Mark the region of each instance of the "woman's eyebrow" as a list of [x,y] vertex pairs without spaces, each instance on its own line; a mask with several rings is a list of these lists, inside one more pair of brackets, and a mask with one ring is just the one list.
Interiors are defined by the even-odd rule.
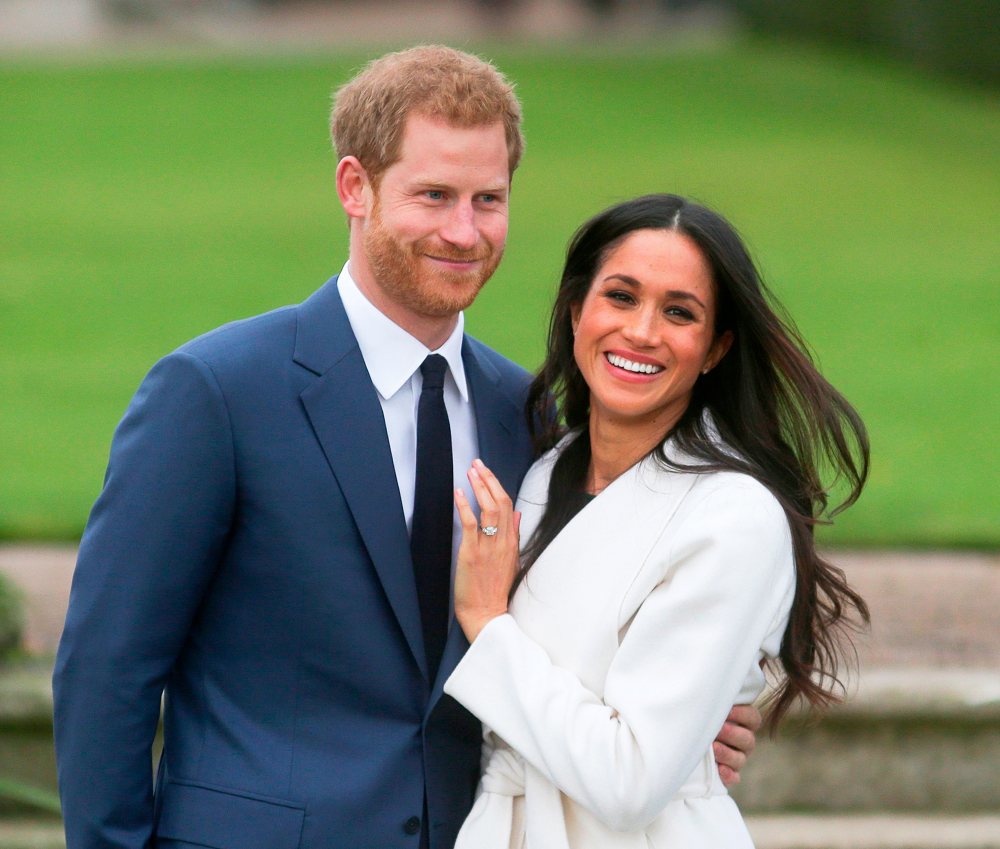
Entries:
[[[693,301],[704,309],[707,309],[702,301],[694,294],[685,290],[669,290],[664,294],[672,299]],[[642,284],[635,278],[626,274],[615,273],[611,274],[604,278],[604,282],[611,280],[617,280],[633,288],[641,288]]]

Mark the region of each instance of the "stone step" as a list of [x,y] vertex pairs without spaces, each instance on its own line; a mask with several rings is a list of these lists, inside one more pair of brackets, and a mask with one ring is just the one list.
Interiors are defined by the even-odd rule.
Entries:
[[865,816],[825,816],[803,814],[795,815],[747,817],[747,823],[758,849],[1000,849],[1000,815],[954,817],[877,814]]
[[1000,812],[1000,676],[995,669],[903,669],[868,669],[846,703],[832,710],[820,722],[810,722],[800,716],[791,717],[781,728],[776,739],[762,738],[733,794],[744,811],[764,813],[803,810],[822,812],[859,812],[896,811],[949,813]]
[[[762,739],[733,795],[745,812],[762,814],[802,810],[831,813],[896,811],[955,815],[1000,812],[1000,677],[992,670],[889,670],[870,670],[850,700],[817,723],[810,724],[801,717],[791,717],[775,740]],[[55,788],[54,759],[52,754],[50,668],[46,663],[0,674],[0,759],[6,777],[48,790]]]
[[[1000,552],[928,552],[837,550],[823,552],[836,565],[843,568],[851,584],[856,587],[871,606],[872,629],[857,640],[861,669],[903,667],[944,669],[963,668],[995,669],[1000,676],[1000,618],[995,613],[1000,594]],[[26,600],[25,649],[34,654],[54,653],[62,629],[77,550],[73,544],[26,544],[0,543],[0,571],[21,588]]]
[[[957,815],[1000,812],[1000,619],[995,610],[1000,594],[1000,555],[992,553],[835,552],[827,552],[871,603],[873,632],[859,643],[860,670],[846,703],[812,726],[799,717],[790,717],[774,741],[762,739],[734,795],[746,812],[764,814],[803,810],[838,814],[887,811]],[[32,668],[0,673],[0,762],[5,776],[51,790],[55,786],[51,736],[50,660],[61,629],[75,554],[74,546],[0,546],[0,569],[23,588],[28,601],[28,649],[41,656]]]
[[[747,821],[757,849],[1000,849],[1000,816],[977,816],[959,817],[880,815],[862,816],[823,816],[799,814],[787,816],[750,816]],[[59,824],[20,820],[7,822],[0,821],[0,845],[5,849],[66,849],[62,828]]]
[[24,820],[4,821],[0,819],[0,848],[5,849],[66,849],[63,828],[61,824],[48,822],[42,823],[36,821]]

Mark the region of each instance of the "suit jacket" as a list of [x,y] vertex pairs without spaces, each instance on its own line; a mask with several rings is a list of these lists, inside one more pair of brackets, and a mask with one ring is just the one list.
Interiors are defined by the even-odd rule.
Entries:
[[[778,653],[796,584],[790,534],[784,511],[768,490],[741,473],[671,473],[648,457],[617,479],[573,518],[540,556],[513,599],[510,612],[486,625],[444,688],[486,723],[485,768],[478,800],[455,849],[504,849],[526,845],[557,849],[740,849],[753,846],[737,809],[720,781],[710,745],[732,704],[752,702],[764,684],[759,659]],[[518,500],[524,540],[534,531],[546,503],[554,452],[539,461],[527,475]]]
[[[381,409],[333,280],[303,303],[219,328],[161,359],[143,382],[115,434],[105,484],[83,536],[54,677],[56,752],[69,849],[209,846],[219,849],[387,849],[417,846],[426,787],[430,847],[450,847],[472,800],[478,773],[480,725],[441,691],[443,682],[468,645],[453,621],[437,680],[428,679],[407,533]],[[523,370],[467,336],[463,356],[476,416],[481,456],[513,492],[532,459],[523,411],[528,376]],[[150,754],[164,692],[164,747],[153,791]]]

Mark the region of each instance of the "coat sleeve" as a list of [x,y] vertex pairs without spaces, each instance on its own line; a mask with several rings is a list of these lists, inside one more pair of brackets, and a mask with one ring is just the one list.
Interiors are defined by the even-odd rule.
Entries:
[[650,556],[662,560],[661,579],[644,599],[624,633],[607,675],[603,697],[585,688],[574,673],[554,665],[543,648],[528,637],[509,614],[494,619],[481,632],[444,689],[478,717],[552,783],[614,830],[642,831],[661,813],[707,752],[769,633],[783,630],[795,584],[789,529],[783,511],[770,494],[750,482],[712,492],[686,520],[658,543]]
[[209,366],[189,354],[174,353],[157,364],[141,385],[115,434],[103,490],[94,507],[80,546],[64,633],[59,646],[53,680],[55,745],[68,849],[140,849],[148,845],[154,825],[151,752],[165,681],[180,651],[223,548],[230,527],[235,487],[233,440],[224,398]]

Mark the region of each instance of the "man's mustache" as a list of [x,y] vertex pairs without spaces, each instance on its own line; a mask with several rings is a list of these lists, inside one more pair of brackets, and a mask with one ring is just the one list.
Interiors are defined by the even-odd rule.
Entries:
[[493,251],[487,250],[474,250],[466,252],[457,251],[453,249],[430,250],[422,246],[418,248],[418,253],[437,259],[448,261],[465,262],[486,260],[493,255]]

